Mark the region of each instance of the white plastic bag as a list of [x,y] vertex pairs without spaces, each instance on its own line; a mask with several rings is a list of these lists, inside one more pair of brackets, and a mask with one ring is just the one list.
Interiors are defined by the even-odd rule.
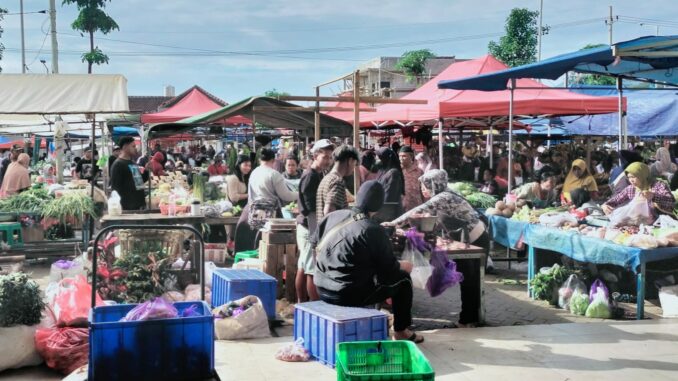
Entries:
[[305,349],[304,344],[304,340],[301,336],[293,343],[287,344],[278,350],[276,354],[275,353],[275,358],[282,361],[291,362],[305,362],[310,360],[310,353]]
[[584,294],[588,293],[587,292],[587,288],[585,283],[579,279],[576,274],[571,274],[565,282],[563,283],[558,292],[559,297],[558,300],[558,307],[565,309],[569,309],[569,305],[571,297],[577,292]]
[[433,268],[423,254],[408,241],[406,247],[401,259],[411,262],[413,266],[410,276],[414,287],[421,289],[426,289],[426,284],[433,272]]
[[653,218],[651,210],[646,199],[637,196],[626,205],[615,209],[609,216],[609,222],[608,227],[631,226],[638,226],[642,224],[652,224]]
[[559,227],[567,223],[577,224],[577,219],[573,215],[567,212],[548,212],[543,214],[539,218],[539,223],[546,226],[553,227]]
[[595,294],[593,299],[587,308],[585,314],[586,317],[593,318],[597,318],[606,319],[610,318],[611,314],[609,303],[606,295],[604,289],[600,288]]
[[[259,298],[255,296],[247,296],[243,298],[226,304],[216,308],[212,311],[215,316],[215,329],[217,340],[231,340],[248,339],[269,337],[271,336],[266,312]],[[251,304],[251,306],[236,316],[222,318],[218,318],[231,303],[240,306]]]
[[653,226],[661,228],[678,228],[678,220],[675,219],[667,215],[660,215],[657,219],[653,225]]
[[29,366],[34,366],[42,363],[43,361],[36,349],[34,338],[37,326],[33,326],[17,325],[19,326],[0,328],[0,372],[7,369],[14,369]]
[[121,198],[117,192],[118,191],[113,191],[110,196],[107,203],[108,205],[108,214],[112,216],[118,216],[122,214]]

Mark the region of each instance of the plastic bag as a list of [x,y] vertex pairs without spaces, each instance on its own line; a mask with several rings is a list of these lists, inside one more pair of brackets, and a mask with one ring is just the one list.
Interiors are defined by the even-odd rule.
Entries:
[[156,297],[151,300],[138,305],[128,312],[120,321],[140,321],[170,318],[175,318],[178,316],[178,312],[176,308],[162,297]]
[[36,349],[34,339],[37,326],[18,325],[11,327],[4,327],[0,328],[0,359],[0,372],[7,369],[14,369],[29,366],[34,366],[39,364],[43,361]]
[[67,374],[88,363],[89,347],[89,333],[87,328],[58,328],[54,329],[38,329],[35,334],[35,345],[37,350],[44,359],[48,367]]
[[609,222],[608,227],[633,226],[638,226],[642,224],[652,224],[654,220],[648,201],[641,197],[636,197],[626,205],[615,209],[609,216]]
[[569,305],[569,309],[571,313],[577,315],[581,315],[581,316],[585,315],[587,309],[589,305],[589,297],[585,292],[583,293],[578,290],[575,290],[570,299]]
[[[88,316],[91,306],[92,289],[84,276],[79,275],[74,278],[65,278],[58,283],[58,288],[54,297],[53,305],[51,306],[56,318],[58,327],[69,326],[86,325]],[[97,293],[96,298],[96,306],[102,305],[103,302]]]
[[678,220],[675,219],[667,215],[660,215],[654,223],[653,226],[660,228],[678,228]]
[[310,360],[310,354],[304,346],[304,338],[299,338],[293,343],[287,344],[278,350],[275,355],[275,358],[282,361],[293,362],[305,362]]
[[66,260],[58,260],[51,265],[50,269],[49,282],[58,282],[66,278],[76,277],[78,275],[84,275],[86,274],[82,264],[74,261]]
[[576,274],[571,274],[568,278],[562,285],[558,292],[559,297],[558,300],[558,306],[564,309],[568,309],[571,298],[577,290],[580,294],[587,294],[587,288],[584,282],[580,280]]
[[591,318],[596,318],[607,319],[611,317],[611,312],[606,291],[599,287],[598,290],[595,294],[593,299],[586,310],[585,316]]
[[437,251],[433,251],[431,259],[433,270],[432,274],[426,284],[426,289],[431,297],[437,296],[443,293],[446,289],[455,285],[463,281],[464,278],[462,274],[456,270],[456,263],[452,260],[448,259],[446,255]]
[[[226,304],[216,308],[211,312],[215,317],[215,332],[218,340],[232,340],[262,338],[271,336],[266,312],[259,298],[255,296],[247,296],[243,298]],[[229,307],[233,307],[234,304],[236,307],[229,311]]]
[[589,300],[591,304],[594,300],[595,296],[599,291],[603,292],[606,299],[609,300],[609,292],[606,286],[602,280],[598,279],[596,279],[591,286],[589,294]]
[[429,246],[423,239],[415,229],[411,229],[406,232],[407,241],[405,250],[402,256],[403,260],[411,262],[413,266],[410,276],[414,287],[421,289],[426,289],[426,285],[433,272],[433,268],[427,259],[424,256],[422,252],[429,251]]
[[117,216],[122,214],[121,198],[117,192],[118,191],[113,191],[110,196],[107,203],[108,207],[108,214],[112,216]]
[[[196,284],[191,284],[186,287],[184,293],[184,301],[201,301],[200,285]],[[211,289],[206,286],[205,289],[205,301],[211,302],[212,299],[211,295]]]
[[568,212],[549,212],[542,214],[539,218],[539,223],[546,226],[553,227],[560,227],[566,223],[577,224],[577,218]]

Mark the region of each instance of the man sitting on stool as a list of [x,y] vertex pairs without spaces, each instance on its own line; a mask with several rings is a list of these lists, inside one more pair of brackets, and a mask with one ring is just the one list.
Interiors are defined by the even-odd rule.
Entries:
[[317,263],[314,279],[320,298],[327,303],[343,306],[363,307],[382,302],[388,298],[392,299],[394,318],[394,340],[409,340],[419,344],[425,339],[408,329],[412,322],[411,314],[413,295],[410,273],[413,265],[407,261],[399,261],[395,258],[390,240],[384,229],[375,221],[369,219],[384,205],[384,187],[376,181],[366,181],[357,194],[356,208],[348,210],[340,210],[330,213],[319,223],[313,241],[316,242]]

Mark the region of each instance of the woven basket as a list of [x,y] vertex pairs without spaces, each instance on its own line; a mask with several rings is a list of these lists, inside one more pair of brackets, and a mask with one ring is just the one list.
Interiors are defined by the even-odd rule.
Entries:
[[133,252],[158,252],[162,251],[167,253],[173,262],[181,256],[183,248],[184,232],[180,231],[147,229],[135,230],[121,229],[117,233],[121,247],[121,255],[124,256]]

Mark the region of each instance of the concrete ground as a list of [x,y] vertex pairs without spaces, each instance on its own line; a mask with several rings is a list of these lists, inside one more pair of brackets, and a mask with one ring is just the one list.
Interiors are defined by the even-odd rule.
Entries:
[[[571,315],[569,312],[548,306],[545,302],[531,300],[526,294],[525,277],[525,266],[513,264],[511,271],[503,262],[495,275],[487,275],[485,301],[487,316],[487,327],[471,329],[444,329],[457,321],[460,304],[458,287],[450,289],[437,298],[431,298],[425,291],[415,290],[413,313],[415,328],[426,336],[426,342],[420,346],[436,371],[436,379],[480,380],[499,376],[505,380],[556,379],[566,380],[635,379],[678,380],[678,335],[672,333],[678,329],[678,320],[660,318],[662,309],[646,301],[646,320],[604,321]],[[292,341],[292,327],[290,321],[276,329],[277,338],[232,342],[220,341],[216,343],[216,356],[217,370],[222,380],[311,380],[336,379],[335,371],[318,363],[285,363],[274,359],[275,352],[284,344]],[[0,380],[60,380],[64,377],[43,366],[0,373]],[[48,282],[49,262],[30,263],[25,269],[43,288]],[[631,319],[636,305],[625,305]]]

